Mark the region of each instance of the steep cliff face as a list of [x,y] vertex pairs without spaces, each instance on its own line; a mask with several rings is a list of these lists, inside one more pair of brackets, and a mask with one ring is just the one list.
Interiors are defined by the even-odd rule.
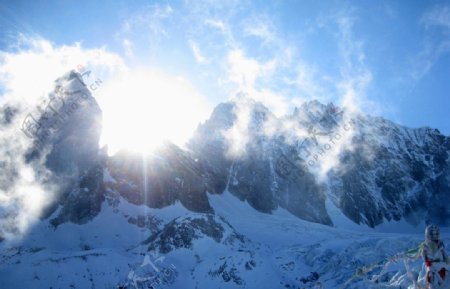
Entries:
[[266,107],[259,103],[250,101],[245,104],[249,118],[244,122],[247,127],[245,134],[246,142],[237,153],[230,152],[232,144],[226,136],[232,130],[238,120],[236,114],[239,109],[236,103],[228,103],[219,105],[214,111],[210,119],[200,126],[189,144],[190,148],[198,158],[209,162],[212,168],[221,176],[227,176],[228,182],[228,190],[243,201],[247,201],[251,206],[260,211],[269,213],[279,207],[285,208],[296,216],[306,220],[327,224],[332,224],[325,208],[325,196],[323,188],[314,180],[314,175],[309,172],[292,177],[279,171],[283,166],[282,161],[287,159],[292,149],[292,144],[286,140],[285,136],[275,133],[269,136],[267,126],[269,122],[275,126],[282,126],[282,120],[278,120]]
[[[305,220],[327,224],[332,224],[324,204],[327,197],[347,216],[356,223],[374,227],[386,221],[405,219],[413,225],[425,220],[441,224],[449,224],[449,166],[450,138],[442,135],[436,130],[428,128],[411,129],[397,125],[384,119],[347,112],[331,104],[323,105],[315,100],[295,109],[294,114],[278,119],[259,103],[252,103],[247,106],[249,115],[247,139],[243,155],[226,157],[232,143],[226,139],[227,132],[236,124],[237,103],[220,104],[207,122],[200,126],[190,143],[190,148],[198,158],[208,162],[222,176],[228,175],[228,188],[233,194],[262,212],[270,212],[279,206]],[[268,133],[268,126],[276,128]]]
[[139,154],[135,154],[124,152],[119,153],[112,157],[108,162],[108,168],[111,175],[118,182],[109,186],[116,190],[125,198],[130,202],[136,204],[145,204],[150,207],[156,208],[160,208],[171,205],[179,201],[188,209],[195,212],[211,212],[212,210],[208,202],[206,191],[215,192],[215,187],[211,186],[203,164],[195,160],[189,153],[184,151],[172,144],[167,143],[164,147],[157,151],[152,155],[145,157]]
[[361,116],[357,118],[356,133],[352,141],[355,150],[345,152],[340,156],[345,170],[335,172],[330,182],[336,184],[330,187],[330,191],[344,213],[357,223],[363,223],[373,226],[379,225],[386,220],[398,220],[405,218],[411,223],[416,224],[421,221],[426,220],[443,225],[448,225],[450,208],[448,204],[449,188],[449,137],[442,136],[438,131],[429,128],[411,129],[397,125],[383,119],[366,116]]
[[[103,183],[102,179],[103,163],[99,150],[99,140],[101,132],[101,121],[102,113],[97,103],[84,83],[81,74],[71,71],[54,82],[54,89],[36,110],[33,115],[29,115],[30,119],[26,119],[26,133],[32,134],[34,140],[33,145],[27,156],[27,163],[43,164],[50,174],[47,181],[58,186],[54,203],[48,208],[44,217],[49,216],[60,206],[58,213],[52,222],[55,226],[68,221],[78,223],[83,223],[89,220],[99,212],[103,198]],[[37,173],[43,173],[37,165]]]

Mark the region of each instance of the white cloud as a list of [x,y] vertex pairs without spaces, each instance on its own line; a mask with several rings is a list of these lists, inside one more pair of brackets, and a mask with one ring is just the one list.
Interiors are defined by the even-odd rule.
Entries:
[[213,28],[217,29],[223,33],[224,33],[228,30],[224,22],[220,20],[208,19],[206,19],[204,23],[209,26]]
[[259,63],[255,60],[247,58],[244,54],[242,50],[234,50],[229,53],[228,57],[229,67],[229,76],[230,80],[238,85],[240,90],[246,92],[254,87],[256,79],[268,68],[270,68],[269,64],[264,65]]
[[189,43],[195,58],[197,62],[197,63],[201,64],[205,64],[209,63],[208,59],[202,54],[196,42],[195,42],[191,40]]
[[96,74],[105,77],[118,70],[123,66],[121,58],[114,54],[108,52],[103,48],[86,50],[82,49],[79,43],[69,46],[54,47],[52,43],[42,39],[29,39],[23,49],[16,53],[10,53],[0,52],[1,65],[0,68],[0,78],[1,86],[8,92],[7,96],[9,101],[19,102],[23,104],[27,103],[33,105],[44,94],[49,91],[53,84],[54,80],[71,69],[76,69],[78,65],[92,68]]
[[260,102],[270,109],[275,114],[279,116],[286,114],[288,111],[289,104],[286,98],[279,93],[273,90],[267,85],[271,80],[279,65],[279,63],[276,58],[264,62],[260,62],[255,59],[247,57],[242,50],[232,50],[228,55],[228,66],[229,64],[228,77],[230,82],[236,85],[236,90],[234,94],[243,94]]

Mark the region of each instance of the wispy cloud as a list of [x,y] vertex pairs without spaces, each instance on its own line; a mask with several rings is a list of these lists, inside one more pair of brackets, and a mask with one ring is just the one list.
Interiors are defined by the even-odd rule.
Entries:
[[376,104],[368,100],[366,96],[366,91],[372,81],[372,74],[365,62],[364,43],[361,41],[355,40],[353,34],[354,18],[345,14],[344,16],[338,16],[336,20],[338,28],[337,38],[338,40],[339,53],[341,57],[340,78],[337,82],[337,87],[340,94],[340,105],[346,108],[349,112],[354,113],[362,111],[372,111]]
[[276,63],[274,60],[269,61],[264,63],[261,63],[254,59],[247,57],[242,50],[233,50],[228,54],[229,72],[229,76],[230,80],[238,85],[241,91],[248,92],[254,89],[256,82],[258,78],[270,75],[274,71]]
[[411,74],[412,78],[417,81],[429,73],[434,66],[442,57],[450,52],[450,6],[446,5],[437,5],[424,13],[419,21],[419,22],[426,30],[431,35],[428,35],[424,42],[422,51],[413,59],[413,68]]
[[172,25],[168,25],[168,23],[172,24],[174,10],[169,4],[163,5],[154,4],[135,11],[132,15],[123,20],[122,25],[114,37],[123,43],[126,38],[129,42],[131,38],[134,41],[141,40],[151,47],[155,47],[159,44],[161,40],[169,37],[170,33],[168,29],[172,27]]
[[230,25],[228,24],[223,20],[217,19],[209,18],[204,21],[205,25],[218,31],[219,31],[223,38],[223,40],[224,48],[229,49],[236,49],[239,45],[236,40],[231,29]]
[[328,101],[330,98],[326,91],[321,83],[321,77],[316,68],[313,66],[299,59],[297,66],[294,70],[296,75],[292,78],[287,78],[286,76],[283,80],[286,84],[294,86],[296,90],[296,97],[292,101],[293,105],[300,106],[304,101],[316,99],[323,102]]
[[255,101],[260,102],[277,114],[284,115],[287,111],[287,101],[283,96],[269,89],[263,85],[258,85],[258,82],[264,82],[264,80],[270,78],[277,66],[277,61],[273,59],[266,62],[260,62],[255,59],[247,57],[242,50],[235,49],[229,52],[228,57],[228,80],[236,86],[235,90],[231,98],[236,104],[235,112],[236,120],[233,126],[228,130],[223,133],[229,145],[228,155],[234,157],[239,157],[246,154],[246,146],[251,139],[250,126],[251,116],[255,105]]
[[224,22],[220,20],[208,19],[207,19],[203,22],[207,25],[213,28],[217,29],[223,33],[224,33],[228,30]]
[[122,43],[125,53],[126,56],[130,58],[134,58],[133,47],[133,42],[130,40],[126,38],[125,37],[122,41]]
[[245,35],[249,36],[253,36],[258,38],[262,40],[264,44],[272,43],[277,40],[277,35],[276,28],[269,16],[263,14],[259,14],[253,16],[245,21],[243,25],[244,27],[244,31]]
[[444,28],[448,31],[450,31],[450,7],[446,5],[443,6],[439,5],[440,6],[435,6],[431,9],[425,12],[421,19],[420,18],[420,23],[424,25],[425,27],[430,28],[435,26]]
[[189,43],[195,58],[197,62],[197,63],[201,64],[205,64],[209,63],[209,61],[201,52],[199,47],[197,43],[192,40],[190,40]]

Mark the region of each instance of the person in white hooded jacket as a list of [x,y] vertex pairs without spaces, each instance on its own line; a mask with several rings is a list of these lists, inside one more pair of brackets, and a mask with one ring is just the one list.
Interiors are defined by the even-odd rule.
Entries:
[[440,231],[438,226],[434,225],[430,225],[426,227],[425,236],[426,240],[422,243],[421,247],[422,251],[422,256],[424,260],[426,268],[426,277],[427,287],[431,289],[440,286],[444,283],[445,279],[450,277],[446,267],[450,260],[446,253],[444,244],[440,238]]

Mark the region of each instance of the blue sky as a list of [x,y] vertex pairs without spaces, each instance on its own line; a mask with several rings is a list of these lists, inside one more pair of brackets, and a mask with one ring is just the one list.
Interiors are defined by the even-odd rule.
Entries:
[[33,50],[22,39],[39,39],[49,42],[54,49],[78,44],[78,49],[86,51],[98,49],[115,55],[130,69],[152,68],[163,72],[167,75],[183,79],[200,94],[205,97],[209,109],[241,91],[262,101],[279,114],[287,113],[303,101],[312,99],[350,106],[371,114],[381,116],[410,127],[428,126],[439,129],[445,135],[450,135],[450,1],[445,1],[191,1],[0,1],[0,49],[4,55],[13,56],[23,50]]

